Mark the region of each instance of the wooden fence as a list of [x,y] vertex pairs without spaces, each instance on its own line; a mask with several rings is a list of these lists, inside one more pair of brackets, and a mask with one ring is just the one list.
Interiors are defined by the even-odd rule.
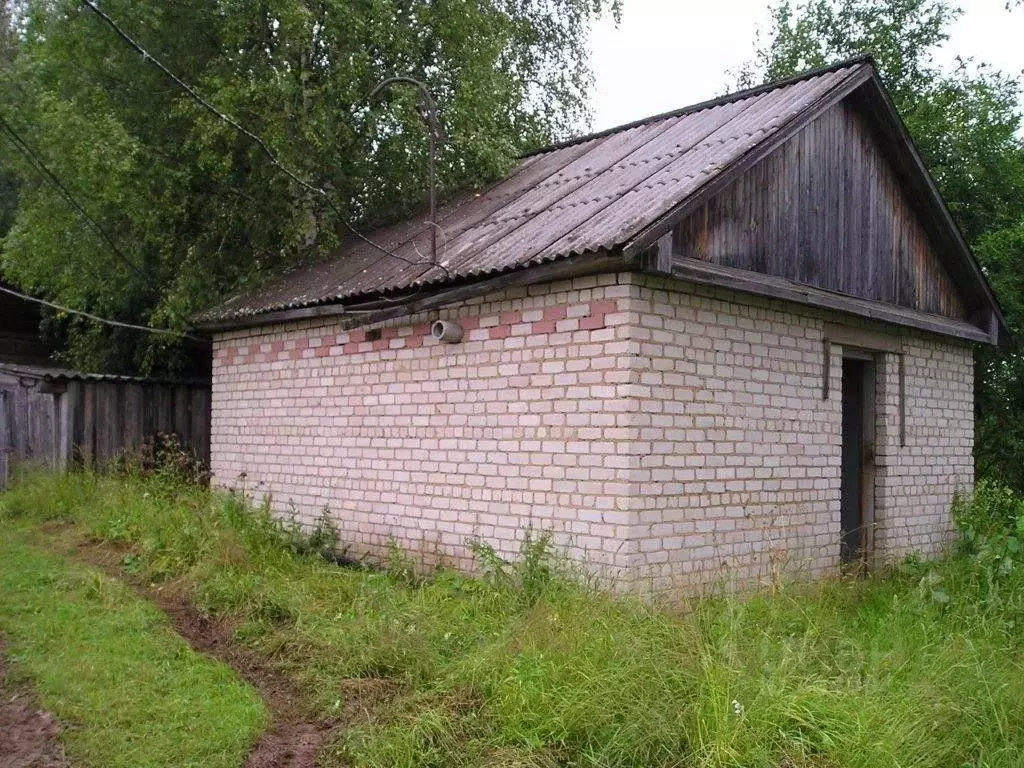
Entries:
[[208,466],[210,425],[210,386],[208,382],[170,382],[122,377],[82,374],[71,371],[0,363],[0,487],[5,484],[13,465],[27,463],[54,469],[66,469],[77,464],[99,464],[137,449],[146,440],[160,434],[175,434],[185,449],[191,451],[204,466]]

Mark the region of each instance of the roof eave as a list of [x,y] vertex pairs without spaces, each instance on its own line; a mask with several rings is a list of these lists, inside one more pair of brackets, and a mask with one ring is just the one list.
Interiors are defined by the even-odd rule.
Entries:
[[355,303],[351,299],[327,302],[311,306],[288,308],[240,316],[232,316],[200,322],[195,325],[195,331],[211,335],[237,330],[307,320],[329,318],[337,319],[343,329],[351,329],[434,309],[503,290],[597,274],[638,269],[636,264],[628,265],[620,249],[614,249],[570,255],[553,261],[523,266],[495,274],[451,282],[428,284],[425,291],[405,300],[396,302],[378,297]]

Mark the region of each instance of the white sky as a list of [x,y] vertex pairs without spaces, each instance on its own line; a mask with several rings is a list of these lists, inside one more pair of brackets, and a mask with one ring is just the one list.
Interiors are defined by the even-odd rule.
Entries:
[[[768,0],[623,0],[622,22],[618,29],[609,18],[598,23],[591,34],[592,65],[596,80],[593,96],[594,130],[599,130],[715,97],[731,89],[733,79],[727,74],[753,57],[755,36],[759,26],[764,36],[768,35]],[[950,40],[936,58],[942,64],[951,63],[957,55],[986,61],[1002,71],[1019,76],[1024,72],[1024,5],[1007,12],[1005,0],[960,0],[965,13],[953,29]]]

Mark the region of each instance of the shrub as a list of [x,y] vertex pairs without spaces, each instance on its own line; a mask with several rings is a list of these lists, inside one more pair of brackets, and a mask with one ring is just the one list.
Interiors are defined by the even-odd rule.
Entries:
[[210,479],[210,474],[194,451],[185,446],[176,433],[158,433],[147,438],[133,451],[127,453],[113,464],[113,468],[129,474],[137,473],[162,479],[172,484],[185,484],[206,485]]
[[527,606],[533,606],[545,595],[556,580],[555,567],[556,558],[550,532],[535,534],[532,528],[527,528],[520,546],[520,557],[515,563],[510,563],[499,555],[492,545],[478,540],[472,541],[469,545],[485,579],[493,588],[515,591]]
[[978,573],[984,577],[983,585],[988,592],[1012,572],[1021,557],[1022,542],[1024,542],[1024,500],[1008,487],[983,478],[976,485],[972,494],[957,494],[953,503],[953,516],[962,537],[961,544],[963,552],[973,563]]

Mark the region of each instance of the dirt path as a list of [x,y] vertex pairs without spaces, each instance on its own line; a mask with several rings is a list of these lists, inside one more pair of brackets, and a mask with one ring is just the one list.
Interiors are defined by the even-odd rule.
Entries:
[[[232,627],[202,615],[189,600],[171,591],[135,583],[120,569],[121,552],[107,545],[86,545],[78,547],[73,553],[76,558],[95,566],[132,587],[166,613],[175,631],[185,639],[193,649],[217,659],[233,667],[243,679],[257,690],[271,713],[271,722],[247,758],[244,768],[314,768],[317,751],[336,737],[343,725],[344,718],[323,719],[316,716],[294,684],[255,655],[234,643]],[[8,768],[1,761],[0,768]]]
[[59,739],[60,725],[51,714],[41,709],[35,693],[26,686],[11,687],[6,678],[3,635],[0,635],[0,768],[65,768],[70,765],[65,756],[64,749]]
[[317,751],[335,737],[342,724],[338,719],[318,719],[308,708],[293,683],[234,642],[232,630],[223,624],[201,615],[192,604],[180,597],[155,589],[143,589],[133,585],[167,614],[175,631],[185,639],[193,649],[213,657],[233,667],[241,677],[258,691],[271,713],[271,723],[247,758],[244,768],[314,768]]

